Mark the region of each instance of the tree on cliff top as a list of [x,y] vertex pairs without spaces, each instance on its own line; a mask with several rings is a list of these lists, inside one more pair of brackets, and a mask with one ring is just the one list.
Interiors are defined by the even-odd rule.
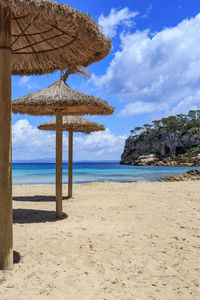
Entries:
[[131,130],[131,134],[134,135],[139,132],[139,134],[143,134],[154,133],[159,132],[163,130],[167,130],[174,133],[177,131],[185,129],[186,130],[188,130],[194,127],[200,130],[200,110],[190,110],[187,115],[183,114],[178,114],[175,116],[170,116],[163,118],[160,120],[156,120],[152,121],[152,124],[144,124],[143,127],[135,127],[135,128]]

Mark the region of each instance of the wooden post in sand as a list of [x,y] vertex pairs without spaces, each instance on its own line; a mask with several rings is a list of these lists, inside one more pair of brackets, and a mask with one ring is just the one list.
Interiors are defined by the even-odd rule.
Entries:
[[62,113],[61,111],[57,111],[56,114],[56,217],[58,218],[62,218]]
[[10,9],[0,6],[0,269],[13,269],[13,253],[12,212],[12,169],[11,146],[11,52],[10,48],[11,38],[11,20]]
[[71,198],[72,196],[72,186],[73,170],[73,162],[72,164],[73,160],[73,131],[69,131],[69,141],[68,141],[69,143],[68,148],[69,146],[68,153],[68,198]]

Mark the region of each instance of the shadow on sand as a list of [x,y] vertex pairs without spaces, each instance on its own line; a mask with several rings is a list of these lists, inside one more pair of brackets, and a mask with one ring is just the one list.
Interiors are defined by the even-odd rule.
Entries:
[[21,259],[20,253],[16,251],[13,251],[13,258],[14,264],[19,263]]
[[69,216],[67,214],[63,213],[63,217],[60,219],[58,219],[57,220],[55,211],[38,210],[30,209],[13,209],[13,223],[23,224],[28,223],[37,223],[54,222],[65,219]]
[[[55,202],[55,196],[50,196],[40,195],[37,195],[33,196],[17,196],[13,197],[13,200],[16,201],[33,202]],[[68,197],[66,196],[64,196],[63,199],[64,200],[68,199]]]

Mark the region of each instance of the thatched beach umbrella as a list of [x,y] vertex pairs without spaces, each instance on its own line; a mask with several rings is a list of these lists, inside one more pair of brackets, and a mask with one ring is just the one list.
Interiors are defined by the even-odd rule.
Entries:
[[85,66],[102,59],[109,53],[111,44],[109,40],[104,37],[99,30],[97,24],[87,15],[79,12],[69,6],[46,0],[0,0],[0,108],[0,201],[0,269],[8,269],[13,267],[12,209],[11,168],[12,168],[11,157],[11,74],[16,75],[25,75],[49,73],[59,69],[63,70],[70,66],[74,66],[78,65]]
[[14,113],[27,114],[35,116],[50,115],[48,116],[55,115],[55,112],[59,112],[64,115],[111,115],[114,111],[114,107],[110,106],[107,102],[96,97],[87,95],[69,87],[63,80],[58,80],[47,88],[26,95],[13,101],[12,102],[12,112]]
[[[75,116],[64,116],[62,120],[62,130],[64,131],[68,131],[68,198],[72,197],[73,167],[73,132],[91,133],[92,132],[99,131],[103,131],[106,129],[103,125],[93,122],[81,117]],[[50,130],[55,131],[56,129],[56,119],[43,123],[37,127],[39,128],[37,129],[44,130]]]
[[56,214],[58,218],[62,218],[62,189],[59,187],[62,187],[62,116],[67,115],[83,115],[87,114],[94,115],[108,115],[114,113],[114,107],[110,106],[107,102],[98,98],[81,93],[75,90],[70,88],[63,80],[59,80],[46,89],[37,91],[37,92],[29,94],[21,98],[12,101],[12,109],[13,113],[17,113],[33,115],[56,115]]
[[60,4],[56,2],[47,0],[0,0],[2,22],[6,21],[6,27],[1,28],[2,33],[7,30],[6,37],[10,39],[8,45],[1,45],[10,49],[12,53],[12,59],[11,66],[13,75],[20,75],[43,74],[52,72],[56,70],[63,70],[70,66],[75,66],[80,65],[85,67],[104,58],[110,51],[111,43],[109,39],[105,38],[99,29],[97,24],[89,15],[81,13],[68,5]]

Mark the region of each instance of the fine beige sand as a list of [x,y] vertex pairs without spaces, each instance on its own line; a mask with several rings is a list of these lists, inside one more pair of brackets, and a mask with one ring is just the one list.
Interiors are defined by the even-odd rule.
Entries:
[[[0,300],[38,300],[42,299],[69,300],[110,300],[114,299],[127,300],[165,299],[170,300],[189,300],[200,299],[200,181],[194,182],[174,182],[164,183],[160,182],[114,183],[94,183],[78,185],[74,185],[74,199],[63,201],[65,219],[55,220],[55,206],[54,197],[55,189],[54,185],[22,186],[14,186],[13,190],[14,218],[14,240],[15,260],[21,259],[14,266],[14,271],[0,271]],[[64,186],[64,194],[67,195],[67,186]]]

